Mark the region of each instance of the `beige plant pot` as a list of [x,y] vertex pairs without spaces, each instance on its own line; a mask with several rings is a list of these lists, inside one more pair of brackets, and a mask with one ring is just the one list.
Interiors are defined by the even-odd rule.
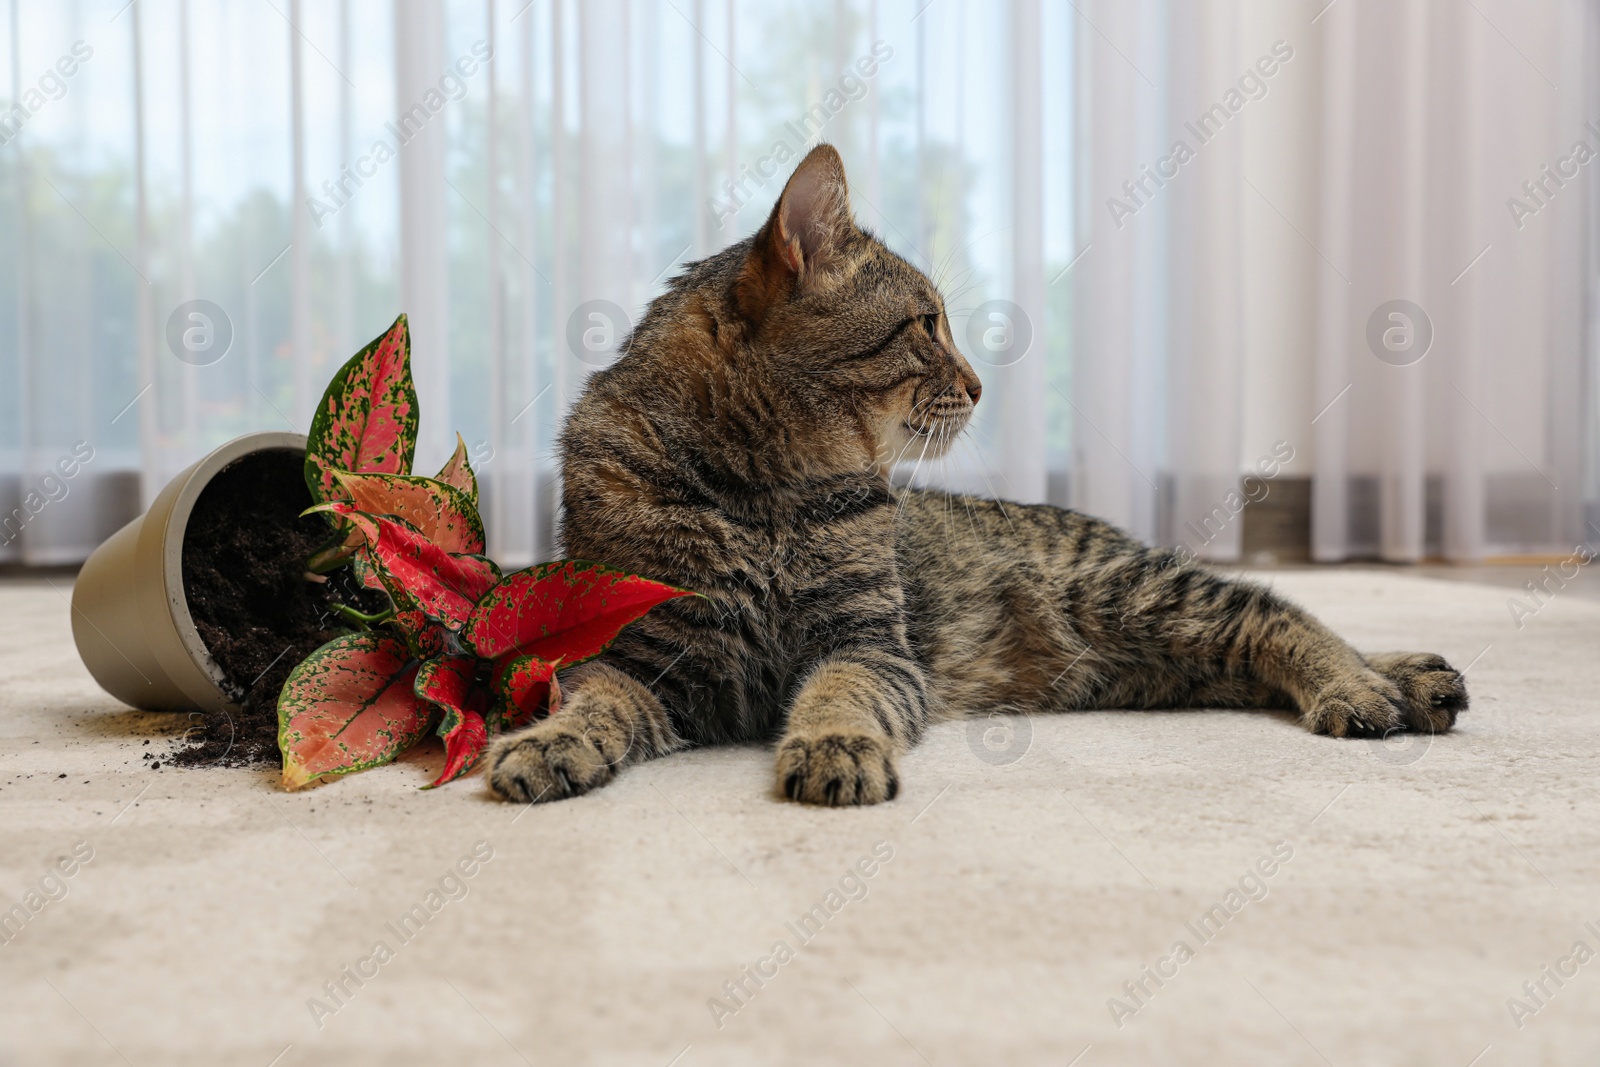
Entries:
[[306,437],[286,432],[261,432],[238,437],[203,457],[169,482],[146,513],[126,525],[97,548],[82,567],[72,595],[72,629],[79,654],[98,684],[119,700],[143,710],[237,710],[223,690],[224,675],[201,640],[188,609],[183,582],[182,557],[186,528],[197,498],[217,474],[237,460],[261,451],[282,450],[304,456]]

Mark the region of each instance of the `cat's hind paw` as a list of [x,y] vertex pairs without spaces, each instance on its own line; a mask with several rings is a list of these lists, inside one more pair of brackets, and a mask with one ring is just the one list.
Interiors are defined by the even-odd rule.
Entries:
[[1303,715],[1303,723],[1314,733],[1337,737],[1383,737],[1392,731],[1406,728],[1405,701],[1399,688],[1387,678],[1371,670],[1356,672],[1327,686],[1319,693],[1315,702]]
[[1469,702],[1464,677],[1441,656],[1427,653],[1384,653],[1365,656],[1370,666],[1395,684],[1404,698],[1406,727],[1421,732],[1443,732],[1452,728],[1459,713],[1467,710]]

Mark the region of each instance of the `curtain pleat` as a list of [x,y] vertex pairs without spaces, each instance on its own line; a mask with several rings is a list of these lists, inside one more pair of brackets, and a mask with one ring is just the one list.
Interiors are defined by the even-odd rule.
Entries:
[[1045,296],[1042,94],[1043,86],[1043,42],[1040,0],[1012,0],[1010,7],[1010,59],[1012,71],[1011,129],[1011,298],[1029,325],[1029,349],[1013,362],[985,369],[992,402],[1001,408],[999,446],[1008,461],[997,466],[998,487],[1008,498],[1029,503],[1045,502],[1048,495],[1046,428],[1048,342],[1043,335],[1046,323]]
[[[1243,138],[1225,127],[1194,148],[1197,156],[1170,181],[1170,210],[1164,258],[1168,280],[1167,357],[1170,490],[1160,502],[1164,512],[1158,534],[1164,542],[1186,544],[1202,559],[1232,560],[1239,557],[1242,523],[1231,512],[1229,496],[1239,490],[1243,391],[1243,196],[1252,194],[1242,170]],[[1241,69],[1237,0],[1200,0],[1171,8],[1171,41],[1185,43],[1170,55],[1169,115],[1186,136],[1185,121],[1199,127],[1218,88],[1235,82]],[[1247,113],[1229,123],[1248,121]]]
[[[452,384],[450,232],[453,217],[468,225],[478,222],[481,209],[466,200],[462,188],[447,186],[448,114],[443,105],[425,121],[404,121],[420,106],[433,113],[429,94],[440,97],[442,72],[460,55],[447,47],[444,0],[395,0],[393,8],[396,165],[399,169],[398,225],[400,236],[400,309],[408,315],[412,346],[412,365],[422,412],[417,449],[417,471],[430,473],[440,467],[456,442],[450,421]],[[482,352],[476,370],[483,375]]]
[[1141,424],[1157,388],[1153,361],[1165,312],[1164,285],[1158,268],[1168,203],[1153,197],[1133,216],[1111,210],[1111,201],[1128,196],[1122,185],[1139,177],[1139,166],[1159,144],[1166,113],[1164,51],[1166,26],[1165,5],[1149,0],[1100,0],[1084,6],[1086,29],[1079,30],[1083,101],[1078,111],[1087,127],[1080,163],[1087,181],[1084,257],[1070,278],[1077,297],[1073,388],[1067,400],[1072,414],[1074,463],[1070,502],[1143,538],[1155,538],[1159,471],[1154,462],[1155,445]]

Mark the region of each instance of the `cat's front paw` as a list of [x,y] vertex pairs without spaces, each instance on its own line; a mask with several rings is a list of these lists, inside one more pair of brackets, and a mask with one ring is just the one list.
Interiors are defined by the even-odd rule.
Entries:
[[1319,693],[1314,704],[1303,716],[1303,722],[1312,732],[1337,737],[1383,737],[1393,730],[1406,728],[1405,701],[1399,688],[1387,678],[1371,670],[1352,672],[1349,677],[1331,683]]
[[884,735],[862,731],[834,728],[787,735],[779,745],[775,765],[778,790],[787,798],[807,803],[834,806],[874,804],[894,799],[899,789],[895,747]]
[[614,775],[613,765],[601,750],[602,743],[593,730],[585,731],[575,718],[564,714],[547,719],[519,732],[502,737],[492,743],[485,759],[489,789],[504,799],[526,803],[551,801],[581,795],[606,784]]
[[1463,675],[1457,671],[1441,656],[1425,653],[1384,653],[1366,656],[1369,665],[1398,686],[1404,698],[1406,724],[1410,730],[1422,732],[1445,732],[1453,726],[1457,715],[1468,708],[1468,697]]

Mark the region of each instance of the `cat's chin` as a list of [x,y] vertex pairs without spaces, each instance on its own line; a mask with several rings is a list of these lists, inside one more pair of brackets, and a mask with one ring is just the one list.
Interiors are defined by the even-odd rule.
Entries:
[[879,438],[874,462],[880,477],[892,480],[892,472],[904,464],[908,469],[926,460],[938,458],[937,450],[933,441],[926,435],[918,435],[910,428],[896,423],[890,431]]
[[934,419],[919,427],[904,421],[896,427],[897,442],[892,450],[899,460],[921,461],[943,458],[953,447],[955,442],[964,429],[968,420],[964,418]]
[[943,458],[950,452],[970,421],[970,410],[963,412],[933,413],[919,424],[903,416],[887,415],[877,423],[874,447],[877,463],[884,472],[902,463],[916,463]]

